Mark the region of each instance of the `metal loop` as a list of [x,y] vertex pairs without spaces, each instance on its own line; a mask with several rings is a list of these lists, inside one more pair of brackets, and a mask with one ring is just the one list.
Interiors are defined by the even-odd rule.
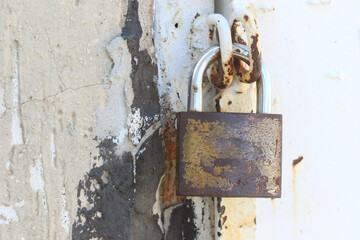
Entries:
[[221,52],[222,74],[222,78],[211,78],[211,82],[217,89],[222,90],[228,87],[231,83],[233,79],[234,71],[232,44],[231,34],[228,21],[222,15],[218,14],[212,14],[207,17],[207,23],[210,25],[215,25],[219,33],[219,40]]
[[243,41],[240,36],[234,36],[237,34],[235,29],[238,22],[241,22],[244,29],[246,33],[248,45],[250,49],[249,58],[249,69],[248,71],[240,67],[236,70],[241,82],[248,83],[252,83],[256,81],[260,77],[261,67],[261,47],[259,37],[259,31],[257,26],[256,21],[250,13],[244,8],[240,8],[240,9],[234,12],[231,17],[233,39],[237,42],[243,43]]
[[[203,77],[206,70],[211,64],[219,58],[220,54],[220,46],[214,46],[209,48],[200,56],[198,61],[193,69],[193,73],[190,80],[189,85],[188,107],[188,111],[202,111],[202,87]],[[264,113],[270,113],[270,78],[265,65],[262,61],[261,72],[260,77],[257,82],[257,112]],[[234,57],[245,62],[249,64],[250,60],[249,55],[249,48],[243,45],[234,43],[232,46],[233,50]]]

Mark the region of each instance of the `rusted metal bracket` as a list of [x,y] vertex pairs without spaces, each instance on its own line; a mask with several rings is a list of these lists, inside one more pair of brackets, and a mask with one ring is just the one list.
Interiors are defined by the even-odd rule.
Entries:
[[250,50],[249,53],[249,70],[247,70],[243,67],[237,62],[236,64],[237,66],[236,70],[241,82],[248,83],[252,83],[258,80],[261,74],[261,47],[259,37],[259,32],[256,21],[250,12],[244,8],[238,8],[240,9],[235,9],[230,18],[232,33],[232,38],[234,42],[243,44],[245,41],[238,34],[236,30],[237,26],[240,22],[245,30],[247,37],[247,42]]

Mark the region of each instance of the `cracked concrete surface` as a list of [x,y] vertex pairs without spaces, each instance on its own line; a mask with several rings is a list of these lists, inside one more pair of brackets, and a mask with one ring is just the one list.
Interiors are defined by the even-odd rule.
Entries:
[[77,187],[84,174],[90,170],[95,161],[91,155],[99,155],[98,141],[94,141],[97,119],[96,111],[106,105],[107,99],[105,80],[111,68],[112,61],[109,57],[105,47],[111,40],[122,32],[118,24],[122,24],[127,5],[126,1],[114,1],[103,3],[72,2],[24,1],[1,1],[0,20],[3,24],[0,30],[1,53],[0,66],[0,100],[1,104],[0,125],[0,164],[5,167],[0,169],[0,239],[71,239],[71,226],[77,213]]

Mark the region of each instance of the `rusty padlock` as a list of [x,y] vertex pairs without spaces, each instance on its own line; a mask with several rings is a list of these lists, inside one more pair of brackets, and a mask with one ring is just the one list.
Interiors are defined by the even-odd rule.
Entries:
[[[205,51],[201,56],[194,68],[189,87],[188,112],[179,112],[177,118],[178,140],[177,156],[178,184],[178,195],[185,196],[232,197],[265,197],[276,198],[281,197],[281,170],[282,148],[282,115],[276,114],[268,114],[270,106],[270,80],[266,68],[263,62],[261,76],[257,83],[257,109],[258,113],[228,113],[202,112],[202,82],[205,71],[214,61],[218,59],[220,50],[218,46],[214,46]],[[233,44],[233,51],[234,57],[249,63],[249,51],[247,47],[239,44]]]

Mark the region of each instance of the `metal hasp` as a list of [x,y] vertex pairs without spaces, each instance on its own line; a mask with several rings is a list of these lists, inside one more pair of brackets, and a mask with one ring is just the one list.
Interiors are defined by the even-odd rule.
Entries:
[[[228,113],[202,112],[202,79],[207,67],[219,57],[219,47],[215,46],[205,51],[196,65],[191,79],[188,106],[188,112],[179,112],[177,121],[178,139],[177,155],[178,159],[178,195],[185,196],[232,197],[265,197],[276,198],[281,197],[281,169],[282,147],[282,115],[276,114],[264,114],[269,111],[270,91],[270,82],[266,68],[263,62],[261,76],[257,83],[258,96],[257,109],[259,113]],[[233,44],[234,57],[249,63],[248,48],[239,44]]]

